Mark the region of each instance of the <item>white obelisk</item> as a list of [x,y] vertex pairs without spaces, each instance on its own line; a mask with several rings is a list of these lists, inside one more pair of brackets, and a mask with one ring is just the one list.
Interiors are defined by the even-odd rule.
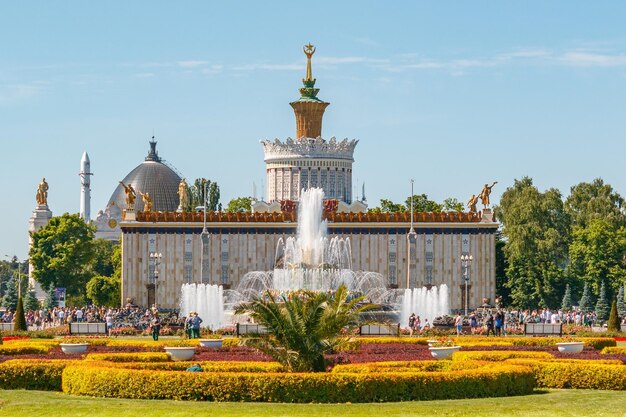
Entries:
[[90,176],[93,175],[90,170],[90,160],[87,152],[84,152],[81,159],[81,169],[79,175],[81,179],[81,187],[80,210],[80,215],[86,222],[90,222]]

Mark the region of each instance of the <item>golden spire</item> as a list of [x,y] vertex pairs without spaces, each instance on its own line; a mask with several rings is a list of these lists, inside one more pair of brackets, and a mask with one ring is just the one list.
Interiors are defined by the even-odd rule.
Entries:
[[316,50],[315,46],[310,43],[303,47],[304,52],[307,57],[307,62],[306,77],[303,81],[303,82],[307,82],[316,81],[312,78],[311,59],[312,55],[314,54]]

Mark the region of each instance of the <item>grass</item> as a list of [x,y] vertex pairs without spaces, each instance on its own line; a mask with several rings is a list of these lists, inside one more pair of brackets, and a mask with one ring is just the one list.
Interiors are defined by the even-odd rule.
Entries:
[[139,416],[143,417],[156,416],[164,416],[171,417],[195,415],[252,416],[258,417],[305,416],[363,416],[382,415],[386,417],[401,416],[496,416],[500,417],[515,416],[551,417],[600,416],[609,416],[613,417],[626,416],[626,411],[623,406],[626,399],[626,393],[621,391],[565,390],[555,390],[539,391],[534,395],[518,397],[397,403],[371,404],[332,404],[328,405],[310,404],[219,403],[184,402],[153,400],[137,400],[105,399],[70,396],[59,393],[17,390],[13,391],[0,391],[0,413],[3,417],[26,416],[83,416],[87,417],[110,416]]

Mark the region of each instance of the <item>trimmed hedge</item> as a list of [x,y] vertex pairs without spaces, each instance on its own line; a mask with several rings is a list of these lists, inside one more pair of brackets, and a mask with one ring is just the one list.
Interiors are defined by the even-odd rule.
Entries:
[[44,345],[40,344],[11,344],[7,343],[0,346],[0,355],[11,355],[34,354],[44,354],[48,353],[51,348],[51,346]]
[[334,373],[235,373],[213,372],[195,373],[118,369],[98,367],[68,366],[63,372],[63,391],[69,394],[102,397],[145,399],[205,400],[214,401],[251,401],[301,403],[317,402],[332,403],[424,400],[505,396],[530,394],[534,386],[534,378],[530,368],[510,365],[503,365],[490,368],[446,373],[428,372],[402,373],[342,374]]
[[62,386],[62,375],[63,369],[72,361],[62,360],[43,360],[21,359],[14,359],[0,364],[0,389],[18,389],[37,390],[60,391]]
[[599,364],[594,361],[580,361],[580,363],[576,363],[572,361],[556,361],[543,362],[524,359],[514,359],[506,362],[513,364],[529,366],[533,369],[538,387],[547,388],[559,388],[614,390],[622,390],[626,389],[626,366],[613,364]]
[[90,361],[99,361],[122,362],[167,362],[171,360],[169,354],[160,352],[144,352],[142,353],[91,353],[86,356],[85,360]]
[[460,351],[454,353],[452,357],[452,361],[476,361],[474,360],[483,361],[503,361],[508,359],[521,358],[525,358],[545,361],[554,359],[553,355],[547,352],[523,351]]
[[619,347],[615,346],[606,346],[608,347],[604,347],[600,353],[603,354],[626,354],[626,347],[620,346]]
[[78,366],[103,367],[144,370],[182,371],[195,365],[199,365],[206,372],[252,372],[256,373],[269,372],[285,372],[284,367],[278,363],[266,362],[218,362],[214,361],[194,362],[131,362],[112,362],[100,361],[80,362],[79,361],[71,363]]
[[400,361],[378,362],[355,364],[338,365],[333,368],[332,373],[360,373],[383,372],[450,372],[481,368],[487,366],[492,367],[494,363],[485,361],[440,361],[433,360],[429,361]]

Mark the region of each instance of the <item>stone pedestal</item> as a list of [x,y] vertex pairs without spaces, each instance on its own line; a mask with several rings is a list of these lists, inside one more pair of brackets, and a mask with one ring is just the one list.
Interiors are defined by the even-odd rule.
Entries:
[[[38,205],[36,209],[33,212],[29,220],[29,250],[32,245],[33,241],[32,238],[32,234],[48,224],[49,221],[52,217],[52,213],[46,204],[44,205]],[[45,291],[33,277],[33,265],[29,263],[29,286],[35,290],[36,296],[39,299],[45,299],[46,295]]]
[[135,221],[136,219],[136,214],[134,210],[135,209],[126,209],[123,211],[123,215],[122,217],[124,221]]
[[491,209],[492,208],[484,208],[482,211],[482,215],[481,222],[490,222],[490,223],[495,221],[494,214]]

